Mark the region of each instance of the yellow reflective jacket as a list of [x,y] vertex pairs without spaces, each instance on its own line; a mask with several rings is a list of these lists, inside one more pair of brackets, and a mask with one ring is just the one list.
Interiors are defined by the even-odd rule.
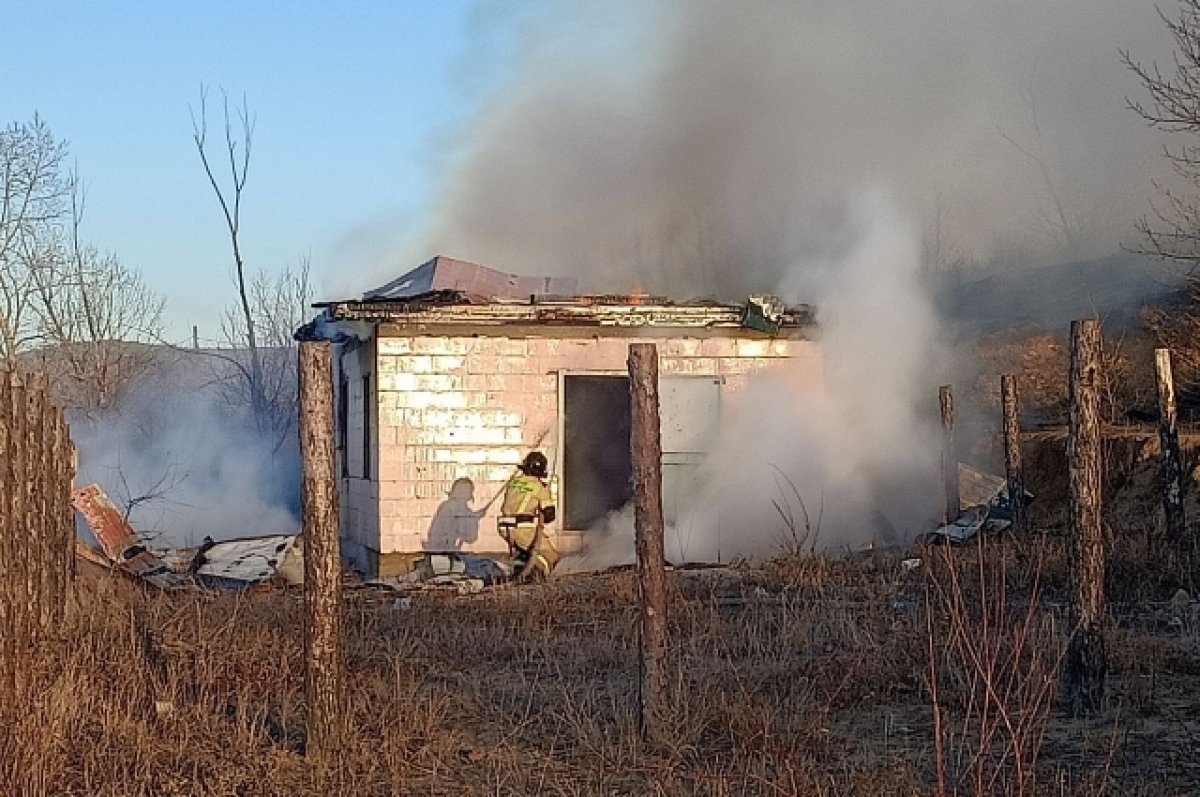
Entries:
[[549,487],[538,478],[518,472],[509,481],[506,486],[501,510],[501,514],[505,516],[538,515],[543,507],[551,505],[552,499]]

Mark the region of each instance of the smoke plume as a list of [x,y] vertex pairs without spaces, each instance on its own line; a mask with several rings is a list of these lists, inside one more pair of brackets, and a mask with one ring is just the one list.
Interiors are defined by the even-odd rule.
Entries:
[[[931,528],[939,513],[939,457],[935,384],[952,361],[922,278],[919,239],[885,190],[867,190],[845,208],[845,220],[827,257],[796,263],[782,289],[802,291],[817,301],[825,369],[824,385],[811,385],[811,375],[787,361],[761,373],[722,405],[722,423],[717,448],[701,468],[691,507],[665,535],[669,560],[727,561],[734,556],[765,556],[781,550],[841,550],[866,543],[903,544]],[[596,568],[632,560],[633,518],[628,508],[610,517],[584,555],[567,563],[568,567]]]
[[[1055,261],[1106,253],[1133,236],[1131,221],[1145,211],[1153,176],[1166,173],[1155,137],[1124,104],[1140,88],[1119,62],[1119,49],[1129,49],[1142,60],[1169,61],[1169,40],[1151,6],[1118,0],[921,1],[899,4],[849,0],[723,2],[719,0],[656,0],[595,4],[563,1],[543,3],[511,22],[513,76],[486,101],[475,122],[454,143],[452,169],[416,250],[445,252],[521,273],[577,275],[593,290],[676,289],[682,278],[707,294],[736,295],[780,280],[843,201],[865,185],[886,184],[922,236],[922,254],[936,268],[963,262]],[[411,254],[385,264],[391,270],[412,264]]]
[[[705,497],[672,535],[691,559],[766,551],[802,521],[801,500],[826,547],[911,534],[932,520],[936,447],[930,444],[937,383],[950,363],[921,273],[955,266],[1047,263],[1107,253],[1129,238],[1162,167],[1158,143],[1124,104],[1139,88],[1121,66],[1118,50],[1129,49],[1141,60],[1169,61],[1169,42],[1152,7],[1123,0],[976,0],[879,3],[866,0],[754,0],[654,0],[597,4],[562,0],[513,17],[484,4],[480,18],[504,18],[514,58],[505,79],[454,144],[449,176],[412,251],[442,252],[520,273],[578,276],[584,289],[623,292],[634,287],[679,297],[706,295],[735,300],[764,289],[817,305],[827,372],[825,392],[796,392],[788,370],[764,374],[723,411],[722,447],[706,466]],[[627,552],[627,520],[611,518],[615,543]],[[383,265],[391,272],[414,262],[407,254]]]
[[128,515],[131,523],[153,546],[166,548],[198,545],[206,535],[218,540],[298,532],[299,459],[296,441],[290,437],[281,445],[257,435],[248,425],[243,409],[232,405],[217,385],[196,379],[196,372],[210,372],[206,363],[191,359],[165,367],[161,375],[136,385],[114,409],[91,421],[81,418],[72,422],[72,436],[79,450],[78,485],[96,481]]

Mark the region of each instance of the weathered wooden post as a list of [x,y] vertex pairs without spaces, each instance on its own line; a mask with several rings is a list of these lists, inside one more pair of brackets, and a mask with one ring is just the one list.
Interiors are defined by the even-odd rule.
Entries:
[[[20,659],[19,640],[19,620],[22,598],[17,587],[21,564],[16,532],[20,525],[12,511],[11,499],[16,481],[13,451],[20,441],[14,436],[10,374],[6,371],[0,371],[0,450],[6,453],[0,460],[0,556],[0,690],[9,695],[16,694],[17,684],[17,671]],[[17,708],[8,701],[0,701],[0,722],[9,725]]]
[[1100,708],[1104,695],[1107,665],[1103,624],[1105,609],[1105,544],[1102,523],[1102,458],[1100,417],[1101,363],[1101,330],[1096,318],[1072,322],[1069,383],[1070,417],[1068,448],[1070,499],[1069,512],[1072,541],[1071,547],[1075,605],[1075,626],[1068,646],[1063,675],[1069,701],[1076,713],[1089,713]]
[[943,434],[942,464],[945,500],[944,523],[952,523],[960,514],[960,502],[958,478],[958,460],[955,442],[955,420],[952,385],[944,385],[939,388],[939,401]]
[[56,497],[57,517],[63,541],[62,550],[63,557],[59,563],[59,580],[64,598],[63,608],[65,612],[67,601],[74,595],[72,587],[75,573],[75,513],[70,501],[70,495],[73,490],[76,467],[75,447],[70,437],[70,428],[65,415],[61,408],[56,408],[54,418],[54,459],[58,468],[57,476],[59,496]]
[[643,737],[652,740],[657,737],[660,723],[665,715],[667,607],[664,540],[661,488],[661,449],[657,349],[653,343],[631,343],[629,349],[628,361],[632,413],[631,442],[640,604],[640,720]]
[[66,598],[58,591],[56,582],[59,536],[57,532],[57,512],[51,511],[56,497],[53,477],[51,411],[47,398],[48,381],[45,372],[35,372],[29,376],[28,408],[31,449],[31,501],[35,516],[29,521],[29,533],[35,541],[31,554],[36,558],[36,593],[38,597],[38,621],[41,634],[51,630],[59,617],[58,608]]
[[1165,348],[1156,348],[1155,353],[1156,385],[1159,414],[1158,429],[1161,452],[1161,482],[1167,534],[1169,540],[1177,544],[1185,544],[1185,519],[1183,499],[1182,468],[1177,423],[1177,409],[1173,381],[1170,351]]
[[33,639],[35,631],[32,621],[35,609],[34,598],[34,581],[35,565],[28,560],[28,537],[17,537],[22,531],[29,514],[29,439],[26,384],[23,379],[14,371],[8,374],[10,385],[10,401],[8,409],[10,428],[10,443],[7,455],[11,460],[11,493],[8,497],[14,537],[13,544],[21,554],[23,561],[15,564],[12,575],[15,581],[14,585],[22,598],[22,605],[13,607],[13,616],[16,621],[16,637],[19,645],[25,645]]
[[1012,531],[1019,535],[1024,535],[1028,526],[1025,503],[1025,491],[1022,468],[1022,454],[1020,444],[1019,399],[1016,376],[1008,374],[1001,376],[1001,388],[1004,446],[1006,470],[1007,489],[1012,515]]
[[334,461],[334,423],[331,343],[306,341],[299,344],[299,366],[298,370],[300,451],[302,460],[302,499],[304,558],[305,635],[305,693],[308,710],[306,755],[319,760],[338,750],[342,725],[342,678],[343,672],[341,579],[338,510]]

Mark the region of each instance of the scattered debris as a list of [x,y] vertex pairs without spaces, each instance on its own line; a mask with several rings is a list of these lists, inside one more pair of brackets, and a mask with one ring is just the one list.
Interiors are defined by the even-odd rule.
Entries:
[[452,591],[459,595],[477,594],[487,587],[510,581],[513,575],[513,568],[507,560],[484,555],[458,552],[428,553],[416,561],[408,573],[385,579],[376,579],[364,582],[361,586],[387,589],[397,591]]
[[210,588],[241,589],[277,577],[289,584],[298,585],[303,583],[303,561],[302,544],[297,544],[298,535],[270,535],[261,537],[247,538],[216,542],[209,538],[197,549],[188,566],[188,571],[193,574],[202,585]]
[[[217,542],[208,537],[197,550],[185,556],[182,549],[161,554],[150,550],[145,542],[99,485],[90,484],[72,492],[72,505],[86,520],[108,560],[103,562],[164,590],[173,591],[200,586],[221,589],[243,589],[278,576],[288,584],[301,584],[303,577],[302,545],[297,535],[276,535]],[[94,562],[100,556],[86,545],[78,545],[76,553]],[[171,568],[170,559],[183,563],[179,569]]]
[[926,544],[946,544],[959,545],[974,539],[983,527],[987,519],[988,511],[987,506],[974,506],[962,512],[954,522],[942,526],[923,536],[922,541]]
[[748,299],[743,309],[741,320],[743,326],[773,335],[778,333],[783,323],[786,309],[786,305],[777,297],[762,295],[751,295]]
[[76,490],[72,493],[72,505],[84,517],[109,560],[122,570],[146,581],[159,588],[170,591],[180,590],[193,586],[193,580],[185,575],[174,572],[163,559],[149,550],[119,510],[97,484],[91,484]]
[[[1006,478],[984,472],[960,462],[958,466],[958,476],[961,513],[955,520],[919,537],[918,542],[926,544],[946,544],[959,545],[970,541],[982,532],[998,532],[1008,529],[1012,522],[1012,505],[1008,495]],[[1025,494],[1026,505],[1033,500],[1034,495],[1026,489]]]

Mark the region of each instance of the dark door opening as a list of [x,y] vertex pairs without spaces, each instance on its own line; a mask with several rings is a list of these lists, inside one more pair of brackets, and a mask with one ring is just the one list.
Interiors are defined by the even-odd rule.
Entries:
[[624,376],[568,375],[564,377],[563,529],[586,531],[602,522],[606,515],[625,506],[633,498],[630,442],[631,414],[628,378]]

